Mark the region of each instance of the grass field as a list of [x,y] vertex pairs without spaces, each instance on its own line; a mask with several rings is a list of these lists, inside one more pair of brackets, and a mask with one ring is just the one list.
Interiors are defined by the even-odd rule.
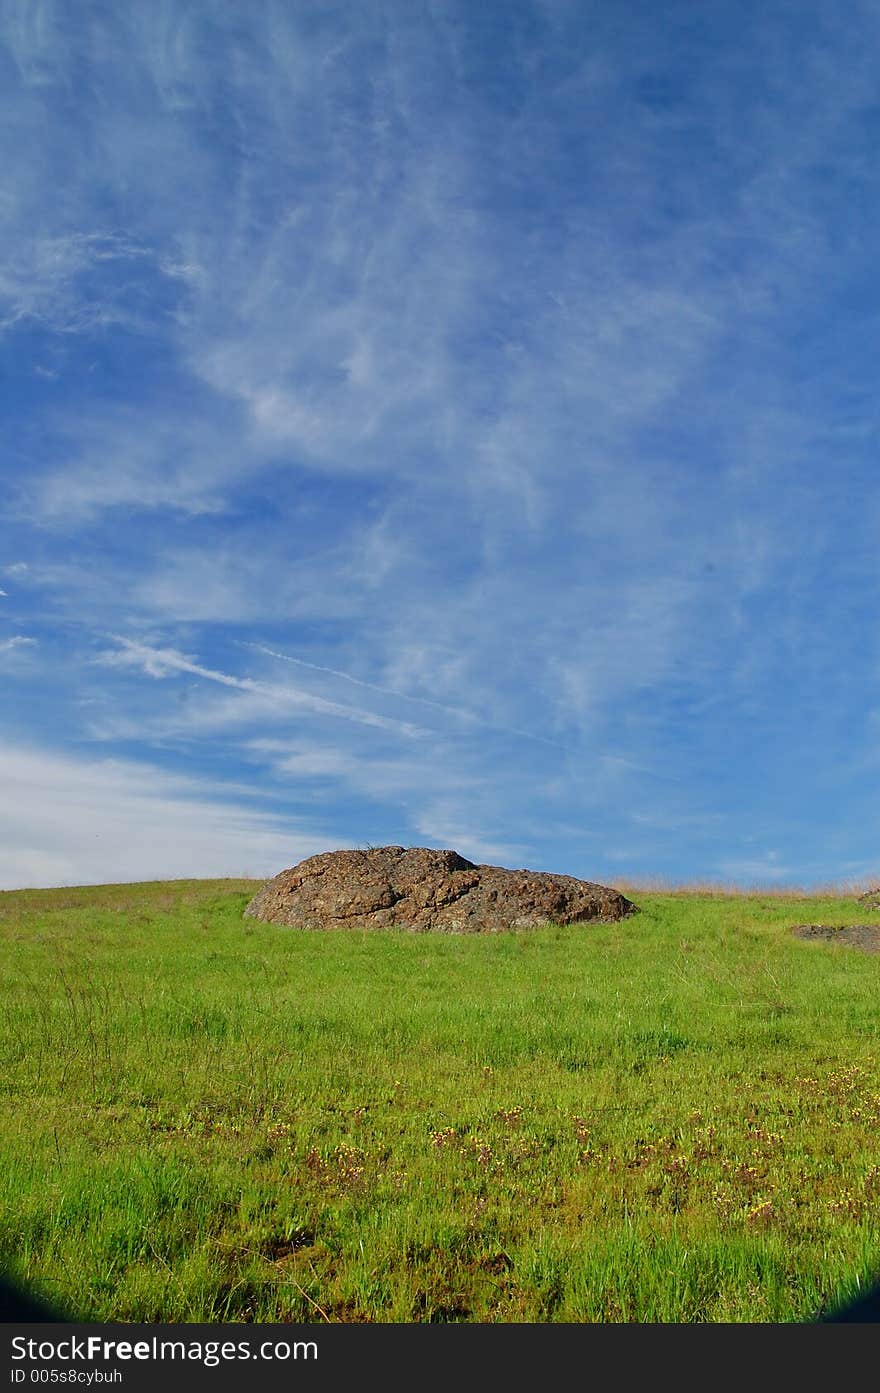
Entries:
[[81,1319],[128,1321],[790,1322],[808,1320],[856,1293],[880,1273],[880,957],[791,937],[792,923],[880,920],[852,897],[637,893],[643,912],[616,926],[548,928],[487,937],[301,932],[241,919],[255,883],[217,880],[0,894],[0,1062],[0,1266]]

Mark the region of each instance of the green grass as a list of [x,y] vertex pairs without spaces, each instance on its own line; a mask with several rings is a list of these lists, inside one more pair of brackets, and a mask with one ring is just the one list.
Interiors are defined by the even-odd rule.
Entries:
[[241,919],[255,884],[229,880],[0,894],[0,1177],[0,1265],[76,1316],[105,1321],[803,1321],[854,1295],[880,1271],[880,957],[789,935],[796,922],[860,923],[879,916],[849,898],[636,894],[644,912],[618,925],[540,929],[486,937],[300,932]]

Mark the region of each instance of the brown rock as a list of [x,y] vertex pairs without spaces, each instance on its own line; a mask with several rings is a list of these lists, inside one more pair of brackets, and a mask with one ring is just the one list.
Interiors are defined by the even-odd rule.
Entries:
[[495,932],[546,923],[615,922],[638,912],[638,907],[613,889],[565,875],[474,864],[452,850],[388,847],[329,852],[310,857],[266,883],[245,909],[245,916],[298,928],[403,928],[416,932],[436,931],[454,933]]

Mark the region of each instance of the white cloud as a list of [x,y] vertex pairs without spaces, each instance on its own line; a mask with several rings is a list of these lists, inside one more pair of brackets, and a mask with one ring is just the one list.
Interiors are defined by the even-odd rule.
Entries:
[[778,851],[770,850],[756,857],[731,858],[718,862],[718,869],[722,876],[738,883],[757,884],[782,881],[797,874],[793,866],[781,863]]
[[4,640],[0,640],[0,654],[5,653],[18,652],[24,649],[35,647],[38,644],[35,638],[27,636],[14,636]]
[[158,553],[148,571],[132,585],[131,602],[155,624],[215,622],[237,624],[284,617],[313,616],[320,613],[351,614],[358,601],[344,586],[343,579],[347,558],[343,550],[313,542],[321,559],[318,567],[310,545],[305,555],[293,554],[271,533],[243,540],[225,539],[220,545],[208,547],[170,547]]
[[280,778],[331,783],[336,794],[354,794],[383,802],[392,800],[400,807],[420,806],[442,793],[450,806],[455,798],[476,802],[484,785],[481,771],[456,757],[454,742],[440,739],[406,746],[402,752],[385,749],[375,752],[319,741],[258,737],[245,741],[242,753],[269,765]]
[[516,868],[527,853],[522,845],[510,840],[487,838],[481,826],[461,811],[461,799],[430,800],[429,805],[417,817],[415,825],[419,835],[433,845],[458,851],[468,859],[480,863],[505,865],[509,868]]
[[46,414],[46,428],[56,432],[64,453],[63,465],[40,471],[21,488],[25,502],[20,511],[65,530],[73,530],[115,508],[177,511],[196,517],[221,513],[227,508],[226,489],[240,474],[257,472],[252,458],[246,458],[231,440],[221,412],[214,420],[167,403],[160,411],[135,405],[91,410],[84,407],[73,416],[54,408]]
[[269,876],[318,851],[329,849],[325,837],[291,820],[287,821],[217,797],[215,786],[166,773],[146,763],[119,760],[95,761],[0,743],[0,888],[9,889],[69,884],[104,883],[156,879]]

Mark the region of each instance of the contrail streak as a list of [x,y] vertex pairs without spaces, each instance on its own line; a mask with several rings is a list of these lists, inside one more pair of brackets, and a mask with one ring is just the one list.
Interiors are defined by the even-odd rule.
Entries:
[[339,717],[366,725],[396,730],[414,736],[424,733],[420,728],[399,720],[331,701],[296,688],[279,687],[249,678],[241,678],[202,665],[173,649],[160,649],[110,633],[111,640],[123,646],[114,654],[103,655],[102,661],[110,665],[140,664],[149,675],[159,678],[170,672],[188,673],[227,687],[261,696],[280,705]]
[[565,748],[557,742],[541,735],[489,721],[468,710],[422,697],[387,688],[355,677],[343,671],[291,656],[258,643],[234,640],[237,645],[251,649],[285,662],[330,675],[371,691],[438,710],[483,727],[503,732],[558,748]]

